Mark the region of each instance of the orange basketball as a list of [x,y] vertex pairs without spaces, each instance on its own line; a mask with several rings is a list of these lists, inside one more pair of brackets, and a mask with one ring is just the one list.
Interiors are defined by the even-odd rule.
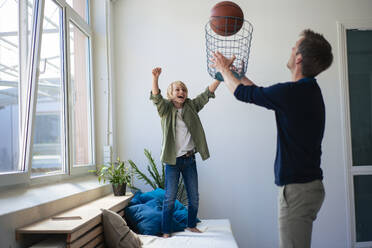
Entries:
[[241,28],[243,24],[244,20],[244,15],[242,9],[238,5],[233,2],[229,1],[224,1],[216,4],[211,10],[210,25],[213,31],[218,34],[222,36],[229,36],[234,34],[238,32]]

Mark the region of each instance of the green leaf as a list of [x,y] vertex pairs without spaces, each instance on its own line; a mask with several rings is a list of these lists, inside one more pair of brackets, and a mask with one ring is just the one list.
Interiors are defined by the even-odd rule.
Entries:
[[154,180],[159,182],[160,180],[160,175],[159,173],[156,165],[153,158],[152,157],[150,152],[146,149],[144,149],[144,153],[148,160],[150,164],[150,166],[152,170],[154,175],[153,176]]
[[147,169],[150,174],[154,180],[154,183],[153,181],[151,185],[153,188],[154,189],[158,188],[157,187],[156,177],[152,171],[151,171],[150,167],[147,167]]
[[129,163],[134,170],[135,173],[138,179],[146,181],[144,182],[154,188],[154,184],[153,183],[145,174],[141,172],[137,166],[132,160],[128,160]]

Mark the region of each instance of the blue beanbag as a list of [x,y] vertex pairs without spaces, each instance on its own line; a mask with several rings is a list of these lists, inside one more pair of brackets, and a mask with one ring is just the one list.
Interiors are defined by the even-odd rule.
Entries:
[[[162,209],[165,191],[159,188],[153,191],[144,193],[140,192],[137,192],[128,205],[125,210],[125,217],[127,221],[129,226],[136,232],[141,234],[152,235],[158,235],[162,233],[161,229],[162,215]],[[177,200],[175,202],[175,207],[173,219],[173,232],[183,231],[187,225],[187,218],[188,212],[184,205]]]
[[152,235],[156,235],[161,233],[161,223],[162,213],[159,209],[159,205],[156,199],[153,200],[146,203],[148,204],[139,204],[130,206],[125,209],[125,217],[130,225],[133,229],[135,231],[141,234]]

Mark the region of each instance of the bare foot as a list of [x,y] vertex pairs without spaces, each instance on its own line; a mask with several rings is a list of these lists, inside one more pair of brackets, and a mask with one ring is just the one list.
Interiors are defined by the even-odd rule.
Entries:
[[202,233],[202,231],[201,231],[195,227],[193,228],[188,228],[186,229],[192,232],[198,233]]
[[167,238],[171,237],[171,235],[166,233],[164,233],[163,236],[163,238]]

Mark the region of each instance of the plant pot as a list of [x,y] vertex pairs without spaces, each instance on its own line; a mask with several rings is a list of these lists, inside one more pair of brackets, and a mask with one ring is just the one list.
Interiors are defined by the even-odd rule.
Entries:
[[113,190],[114,195],[117,196],[122,196],[126,194],[126,183],[122,184],[112,184]]

